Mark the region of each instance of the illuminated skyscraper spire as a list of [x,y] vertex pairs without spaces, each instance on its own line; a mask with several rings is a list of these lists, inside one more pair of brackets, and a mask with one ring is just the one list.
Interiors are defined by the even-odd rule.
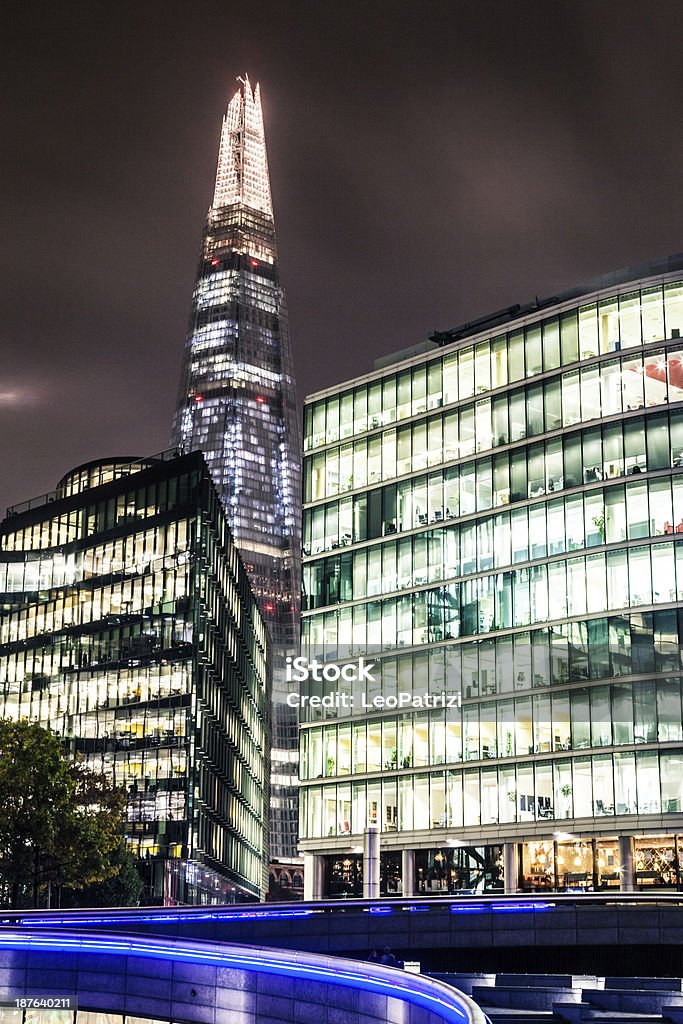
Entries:
[[215,188],[212,210],[236,203],[241,203],[271,218],[273,215],[259,84],[252,93],[247,76],[244,80],[238,79],[243,86],[235,95],[229,105],[223,120]]
[[244,78],[227,108],[222,127],[214,197],[208,214],[194,292],[172,443],[184,450],[202,449],[228,513],[229,524],[262,611],[271,630],[274,651],[273,722],[271,809],[271,856],[285,859],[296,855],[297,808],[296,803],[297,745],[296,713],[285,704],[284,658],[297,646],[300,593],[300,448],[298,419],[285,298],[278,279],[276,243],[260,93]]

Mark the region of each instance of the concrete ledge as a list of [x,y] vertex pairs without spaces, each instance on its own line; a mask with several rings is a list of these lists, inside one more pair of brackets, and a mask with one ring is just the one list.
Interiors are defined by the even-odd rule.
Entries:
[[560,1001],[552,1003],[552,1010],[554,1015],[559,1017],[570,1024],[581,1024],[590,1008],[589,1004],[583,1001],[574,1002]]
[[484,987],[494,986],[496,979],[496,974],[462,973],[434,973],[430,972],[428,976],[443,983],[452,986],[465,994],[471,996],[473,986]]
[[472,998],[481,1005],[488,1007],[498,1007],[521,1010],[539,1010],[552,1011],[553,1004],[560,1000],[567,1002],[578,1002],[582,999],[580,990],[554,986],[538,986],[526,988],[522,986],[501,986],[497,984],[492,987],[474,985],[472,989]]
[[681,978],[668,978],[634,977],[625,978],[619,977],[606,977],[604,981],[604,989],[634,989],[644,991],[648,990],[665,991],[680,993],[683,989],[683,982]]
[[573,985],[573,976],[569,974],[516,974],[507,973],[496,975],[496,986],[550,987],[571,988]]
[[622,1013],[653,1015],[660,1015],[662,1006],[667,1004],[683,1007],[683,993],[678,995],[669,991],[660,991],[652,990],[641,991],[626,988],[618,989],[593,989],[583,988],[583,999],[596,1009]]

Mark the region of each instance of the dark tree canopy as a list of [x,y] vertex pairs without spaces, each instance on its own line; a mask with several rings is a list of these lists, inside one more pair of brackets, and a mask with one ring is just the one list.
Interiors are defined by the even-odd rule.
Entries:
[[61,895],[61,904],[62,908],[81,907],[94,907],[137,906],[142,896],[144,887],[142,879],[136,868],[134,858],[123,840],[111,856],[111,863],[116,872],[105,879],[79,889],[67,888],[63,889]]
[[81,889],[114,876],[120,868],[115,856],[122,842],[124,789],[112,786],[106,777],[69,758],[59,738],[51,731],[28,721],[0,720],[0,883],[7,901],[13,906],[28,902],[37,906],[43,892],[53,886]]

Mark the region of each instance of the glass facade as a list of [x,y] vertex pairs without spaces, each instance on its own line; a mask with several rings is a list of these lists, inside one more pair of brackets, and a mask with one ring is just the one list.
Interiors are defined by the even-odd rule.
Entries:
[[152,459],[91,464],[66,476],[53,494],[10,510],[0,527],[0,717],[29,718],[55,730],[78,756],[128,789],[126,836],[146,882],[147,901],[223,902],[264,896],[267,858],[269,668],[267,635],[221,505],[200,452],[180,457],[167,453]]
[[[416,886],[464,888],[463,850],[482,850],[479,889],[503,885],[504,844],[518,846],[519,885],[534,888],[540,855],[548,866],[543,886],[600,885],[620,876],[619,837],[650,834],[677,859],[676,830],[683,828],[683,725],[680,654],[683,632],[683,262],[676,272],[640,277],[494,317],[490,329],[474,327],[436,336],[425,352],[309,399],[305,405],[302,654],[311,660],[346,661],[365,654],[377,667],[361,701],[357,690],[332,706],[305,706],[301,732],[301,848],[335,864],[349,858],[369,825],[380,829],[385,859],[404,849],[416,851]],[[635,874],[647,871],[648,856],[634,848]],[[558,849],[558,827],[581,851]],[[340,691],[339,684],[322,682],[318,696]]]
[[259,87],[253,91],[247,78],[230,102],[223,123],[214,196],[205,228],[194,292],[172,440],[182,451],[202,450],[227,513],[229,525],[273,640],[273,675],[271,811],[271,856],[280,859],[297,857],[297,716],[284,702],[283,664],[298,642],[300,594],[300,434],[284,292],[279,284],[276,243]]

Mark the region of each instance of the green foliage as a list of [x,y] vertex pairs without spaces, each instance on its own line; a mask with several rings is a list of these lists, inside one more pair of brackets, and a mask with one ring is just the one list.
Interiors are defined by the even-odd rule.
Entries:
[[111,856],[110,865],[116,869],[114,874],[104,880],[78,890],[69,888],[62,892],[61,907],[98,907],[135,906],[139,904],[144,888],[142,879],[136,868],[134,859],[124,842],[121,842]]
[[50,886],[80,888],[105,879],[117,872],[111,856],[121,844],[125,794],[123,789],[112,787],[107,778],[94,772],[79,762],[69,760],[58,737],[50,731],[27,721],[0,720],[0,884],[12,906],[28,902],[38,906],[41,893]]
[[604,505],[599,514],[592,517],[592,521],[604,541],[605,537],[605,510]]

